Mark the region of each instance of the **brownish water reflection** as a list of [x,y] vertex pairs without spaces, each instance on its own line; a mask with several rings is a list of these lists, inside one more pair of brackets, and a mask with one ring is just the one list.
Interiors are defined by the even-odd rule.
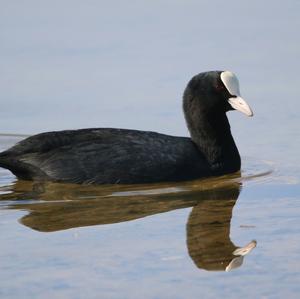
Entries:
[[220,178],[184,183],[180,185],[165,184],[137,186],[85,186],[49,183],[37,183],[18,181],[12,186],[4,188],[9,193],[0,195],[1,202],[6,204],[9,209],[28,210],[28,214],[20,219],[21,224],[41,232],[51,232],[78,227],[117,223],[136,219],[177,209],[192,207],[187,224],[187,245],[189,254],[198,268],[209,270],[230,270],[241,265],[243,261],[243,257],[256,246],[255,240],[242,249],[233,244],[230,239],[230,224],[232,216],[232,210],[238,198],[241,188],[240,177],[236,175]]

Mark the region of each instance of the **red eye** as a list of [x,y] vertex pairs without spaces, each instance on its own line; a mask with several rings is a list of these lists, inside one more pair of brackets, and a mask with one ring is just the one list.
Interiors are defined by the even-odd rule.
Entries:
[[221,84],[217,84],[215,87],[216,90],[218,91],[222,91],[226,88]]

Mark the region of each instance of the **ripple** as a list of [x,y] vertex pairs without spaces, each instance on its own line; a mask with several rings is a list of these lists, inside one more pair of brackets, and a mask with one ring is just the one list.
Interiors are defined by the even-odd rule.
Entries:
[[[114,197],[137,197],[146,196],[144,197],[171,195],[177,195],[185,193],[192,193],[203,192],[216,189],[222,189],[231,188],[233,184],[243,185],[252,184],[261,184],[274,181],[274,168],[272,162],[261,161],[257,161],[251,158],[246,158],[241,173],[236,173],[222,176],[196,180],[172,183],[143,184],[127,185],[83,185],[43,182],[45,183],[15,180],[15,177],[11,174],[4,173],[0,171],[0,191],[1,201],[8,200],[14,201],[17,199],[33,199],[37,198],[41,199],[41,194],[46,193],[51,194],[52,201],[57,194],[56,202],[74,200],[93,200],[101,198]],[[30,200],[26,203],[31,204]],[[49,197],[46,201],[49,203]]]
[[[261,161],[251,157],[242,157],[243,164],[241,172],[222,176],[183,182],[169,183],[126,185],[106,185],[94,186],[54,183],[48,182],[43,184],[42,190],[49,190],[52,192],[61,192],[62,189],[66,192],[77,193],[76,198],[83,200],[87,200],[102,197],[117,197],[140,196],[148,196],[159,195],[176,194],[190,192],[196,192],[221,188],[225,188],[236,182],[241,185],[270,183],[276,181],[295,183],[295,178],[284,178],[276,173],[276,166],[274,162],[270,161]],[[23,182],[16,180],[15,176],[8,171],[0,168],[0,194],[2,199],[3,195],[7,195],[13,193],[28,193],[37,188],[38,183],[30,182]],[[18,141],[27,136],[19,134],[0,134],[0,148],[6,148],[14,144]]]

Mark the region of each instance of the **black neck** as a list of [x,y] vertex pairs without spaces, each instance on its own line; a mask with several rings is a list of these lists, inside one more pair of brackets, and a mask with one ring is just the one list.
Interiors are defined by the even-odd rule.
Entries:
[[211,167],[212,171],[217,174],[221,174],[224,172],[232,172],[240,170],[240,156],[231,133],[230,126],[226,114],[221,111],[214,111],[211,116],[209,112],[199,111],[198,117],[192,117],[193,114],[185,112],[185,115],[187,123],[192,139],[197,146],[199,150],[203,153]]

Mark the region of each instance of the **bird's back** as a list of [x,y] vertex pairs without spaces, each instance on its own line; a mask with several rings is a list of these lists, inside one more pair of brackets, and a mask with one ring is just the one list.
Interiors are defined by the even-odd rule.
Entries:
[[0,165],[10,170],[18,177],[22,179],[33,179],[59,181],[75,183],[87,183],[106,184],[122,183],[126,184],[186,180],[209,175],[209,166],[190,138],[177,137],[151,132],[133,130],[115,129],[90,129],[72,130],[43,133],[27,138],[6,151],[0,154]]

